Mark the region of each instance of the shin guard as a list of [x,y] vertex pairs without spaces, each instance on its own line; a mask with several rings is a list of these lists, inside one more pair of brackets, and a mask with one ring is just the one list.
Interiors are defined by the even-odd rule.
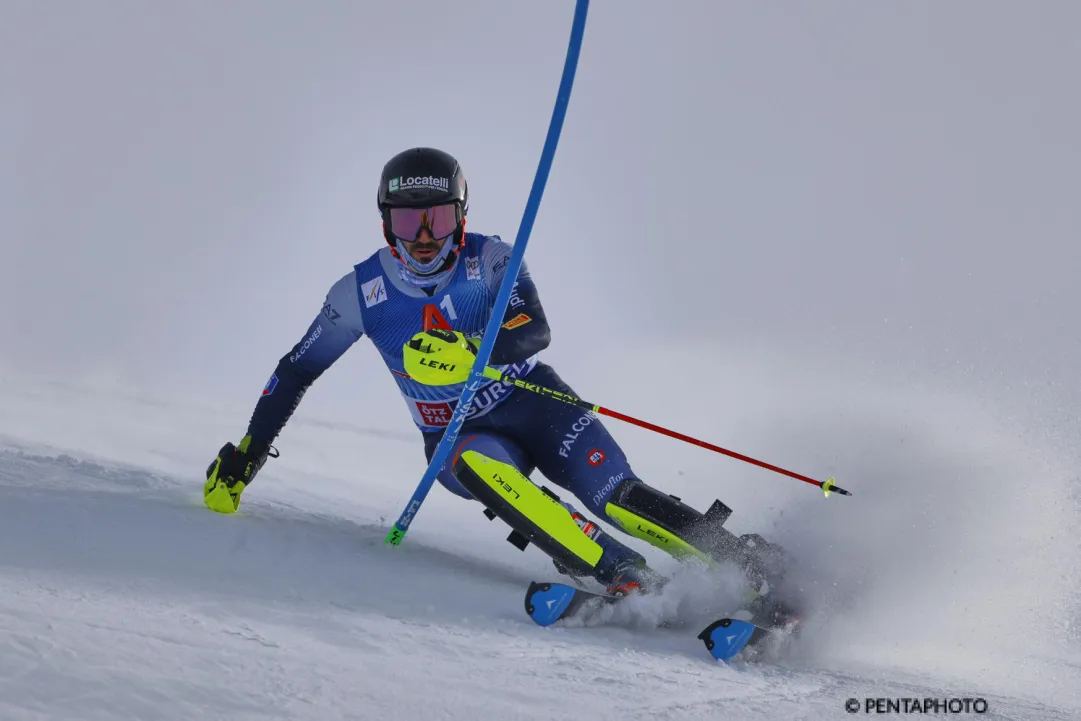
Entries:
[[691,557],[710,563],[737,557],[741,543],[738,538],[722,526],[733,511],[717,499],[705,514],[685,504],[677,497],[665,494],[637,479],[629,479],[621,484],[606,505],[605,513],[628,534],[646,541],[679,559]]
[[485,506],[489,519],[497,516],[514,529],[507,540],[523,550],[531,542],[568,570],[578,575],[592,575],[603,553],[602,547],[585,533],[563,504],[531,481],[512,465],[495,460],[474,451],[464,451],[456,461],[452,469],[455,477],[464,488]]

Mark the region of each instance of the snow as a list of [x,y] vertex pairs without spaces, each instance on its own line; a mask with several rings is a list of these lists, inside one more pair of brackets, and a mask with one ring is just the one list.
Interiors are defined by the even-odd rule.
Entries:
[[[721,494],[744,518],[784,517],[774,532],[812,567],[818,609],[801,644],[775,663],[722,665],[709,659],[692,630],[647,630],[632,622],[617,626],[541,629],[528,619],[521,606],[528,581],[555,576],[548,561],[532,547],[523,554],[503,541],[507,528],[485,521],[477,507],[435,488],[401,547],[386,546],[382,539],[423,469],[419,443],[407,425],[391,430],[297,414],[281,441],[283,457],[269,463],[234,517],[213,514],[201,504],[202,470],[249,410],[95,382],[4,376],[0,388],[0,719],[541,719],[842,718],[848,697],[981,697],[988,700],[986,718],[1065,719],[1081,714],[1081,652],[1069,622],[1077,616],[1067,532],[1077,510],[1055,500],[1054,469],[1016,495],[993,492],[956,504],[974,480],[994,492],[1014,470],[1002,438],[969,431],[985,445],[927,444],[914,432],[900,449],[868,430],[837,463],[854,498],[822,500],[812,489],[764,481],[758,472],[691,452],[670,486],[700,504],[710,494]],[[706,467],[760,484],[746,492],[710,481]],[[634,444],[654,464],[668,440]],[[621,426],[612,426],[618,437],[642,438]],[[763,418],[772,404],[757,388]],[[630,612],[648,619],[648,604]]]

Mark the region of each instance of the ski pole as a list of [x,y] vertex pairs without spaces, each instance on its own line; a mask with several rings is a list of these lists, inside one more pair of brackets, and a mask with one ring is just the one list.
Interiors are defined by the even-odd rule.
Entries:
[[848,496],[853,495],[848,491],[837,486],[832,477],[823,482],[721,447],[603,407],[559,391],[527,382],[520,379],[506,377],[502,372],[487,365],[483,372],[484,377],[510,384],[518,388],[532,392],[600,414],[621,420],[638,426],[727,456],[816,486],[822,489],[827,498],[834,492]]

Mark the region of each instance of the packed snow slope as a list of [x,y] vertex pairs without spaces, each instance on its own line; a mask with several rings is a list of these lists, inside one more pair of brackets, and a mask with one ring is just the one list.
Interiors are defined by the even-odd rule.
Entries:
[[[799,560],[814,610],[801,643],[774,663],[722,665],[709,659],[692,632],[644,629],[662,601],[640,606],[614,627],[539,629],[525,616],[521,602],[528,581],[555,577],[550,563],[533,547],[522,553],[504,541],[506,527],[485,521],[478,507],[434,488],[402,547],[387,547],[382,539],[424,470],[418,441],[404,410],[329,419],[300,410],[278,442],[283,456],[267,465],[233,518],[214,514],[201,505],[202,472],[222,442],[236,437],[251,409],[105,383],[4,375],[0,389],[0,719],[38,719],[797,719],[844,718],[849,697],[984,697],[990,719],[1068,719],[1081,715],[1081,663],[1077,627],[1076,478],[983,410],[948,397],[786,381],[760,360],[728,358],[711,407],[664,408],[659,389],[624,395],[621,407],[813,474],[834,474],[855,496],[826,500],[813,488],[621,425],[607,424],[631,449],[640,474],[702,509],[718,495],[736,509],[729,527],[766,534],[784,543]],[[704,592],[692,574],[637,543],[656,565],[677,573],[676,602]],[[609,375],[578,391],[616,395],[619,381]],[[690,369],[718,363],[717,354],[687,355]],[[664,392],[691,391],[674,378]]]

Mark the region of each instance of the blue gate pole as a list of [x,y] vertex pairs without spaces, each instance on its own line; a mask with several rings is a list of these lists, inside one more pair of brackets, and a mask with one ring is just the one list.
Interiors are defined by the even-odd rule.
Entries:
[[507,267],[470,375],[444,434],[427,468],[409,502],[385,540],[388,544],[399,545],[445,462],[468,414],[477,391],[489,380],[482,375],[489,359],[517,278],[554,158],[569,102],[583,39],[589,0],[577,0],[567,55],[553,113],[535,177]]

